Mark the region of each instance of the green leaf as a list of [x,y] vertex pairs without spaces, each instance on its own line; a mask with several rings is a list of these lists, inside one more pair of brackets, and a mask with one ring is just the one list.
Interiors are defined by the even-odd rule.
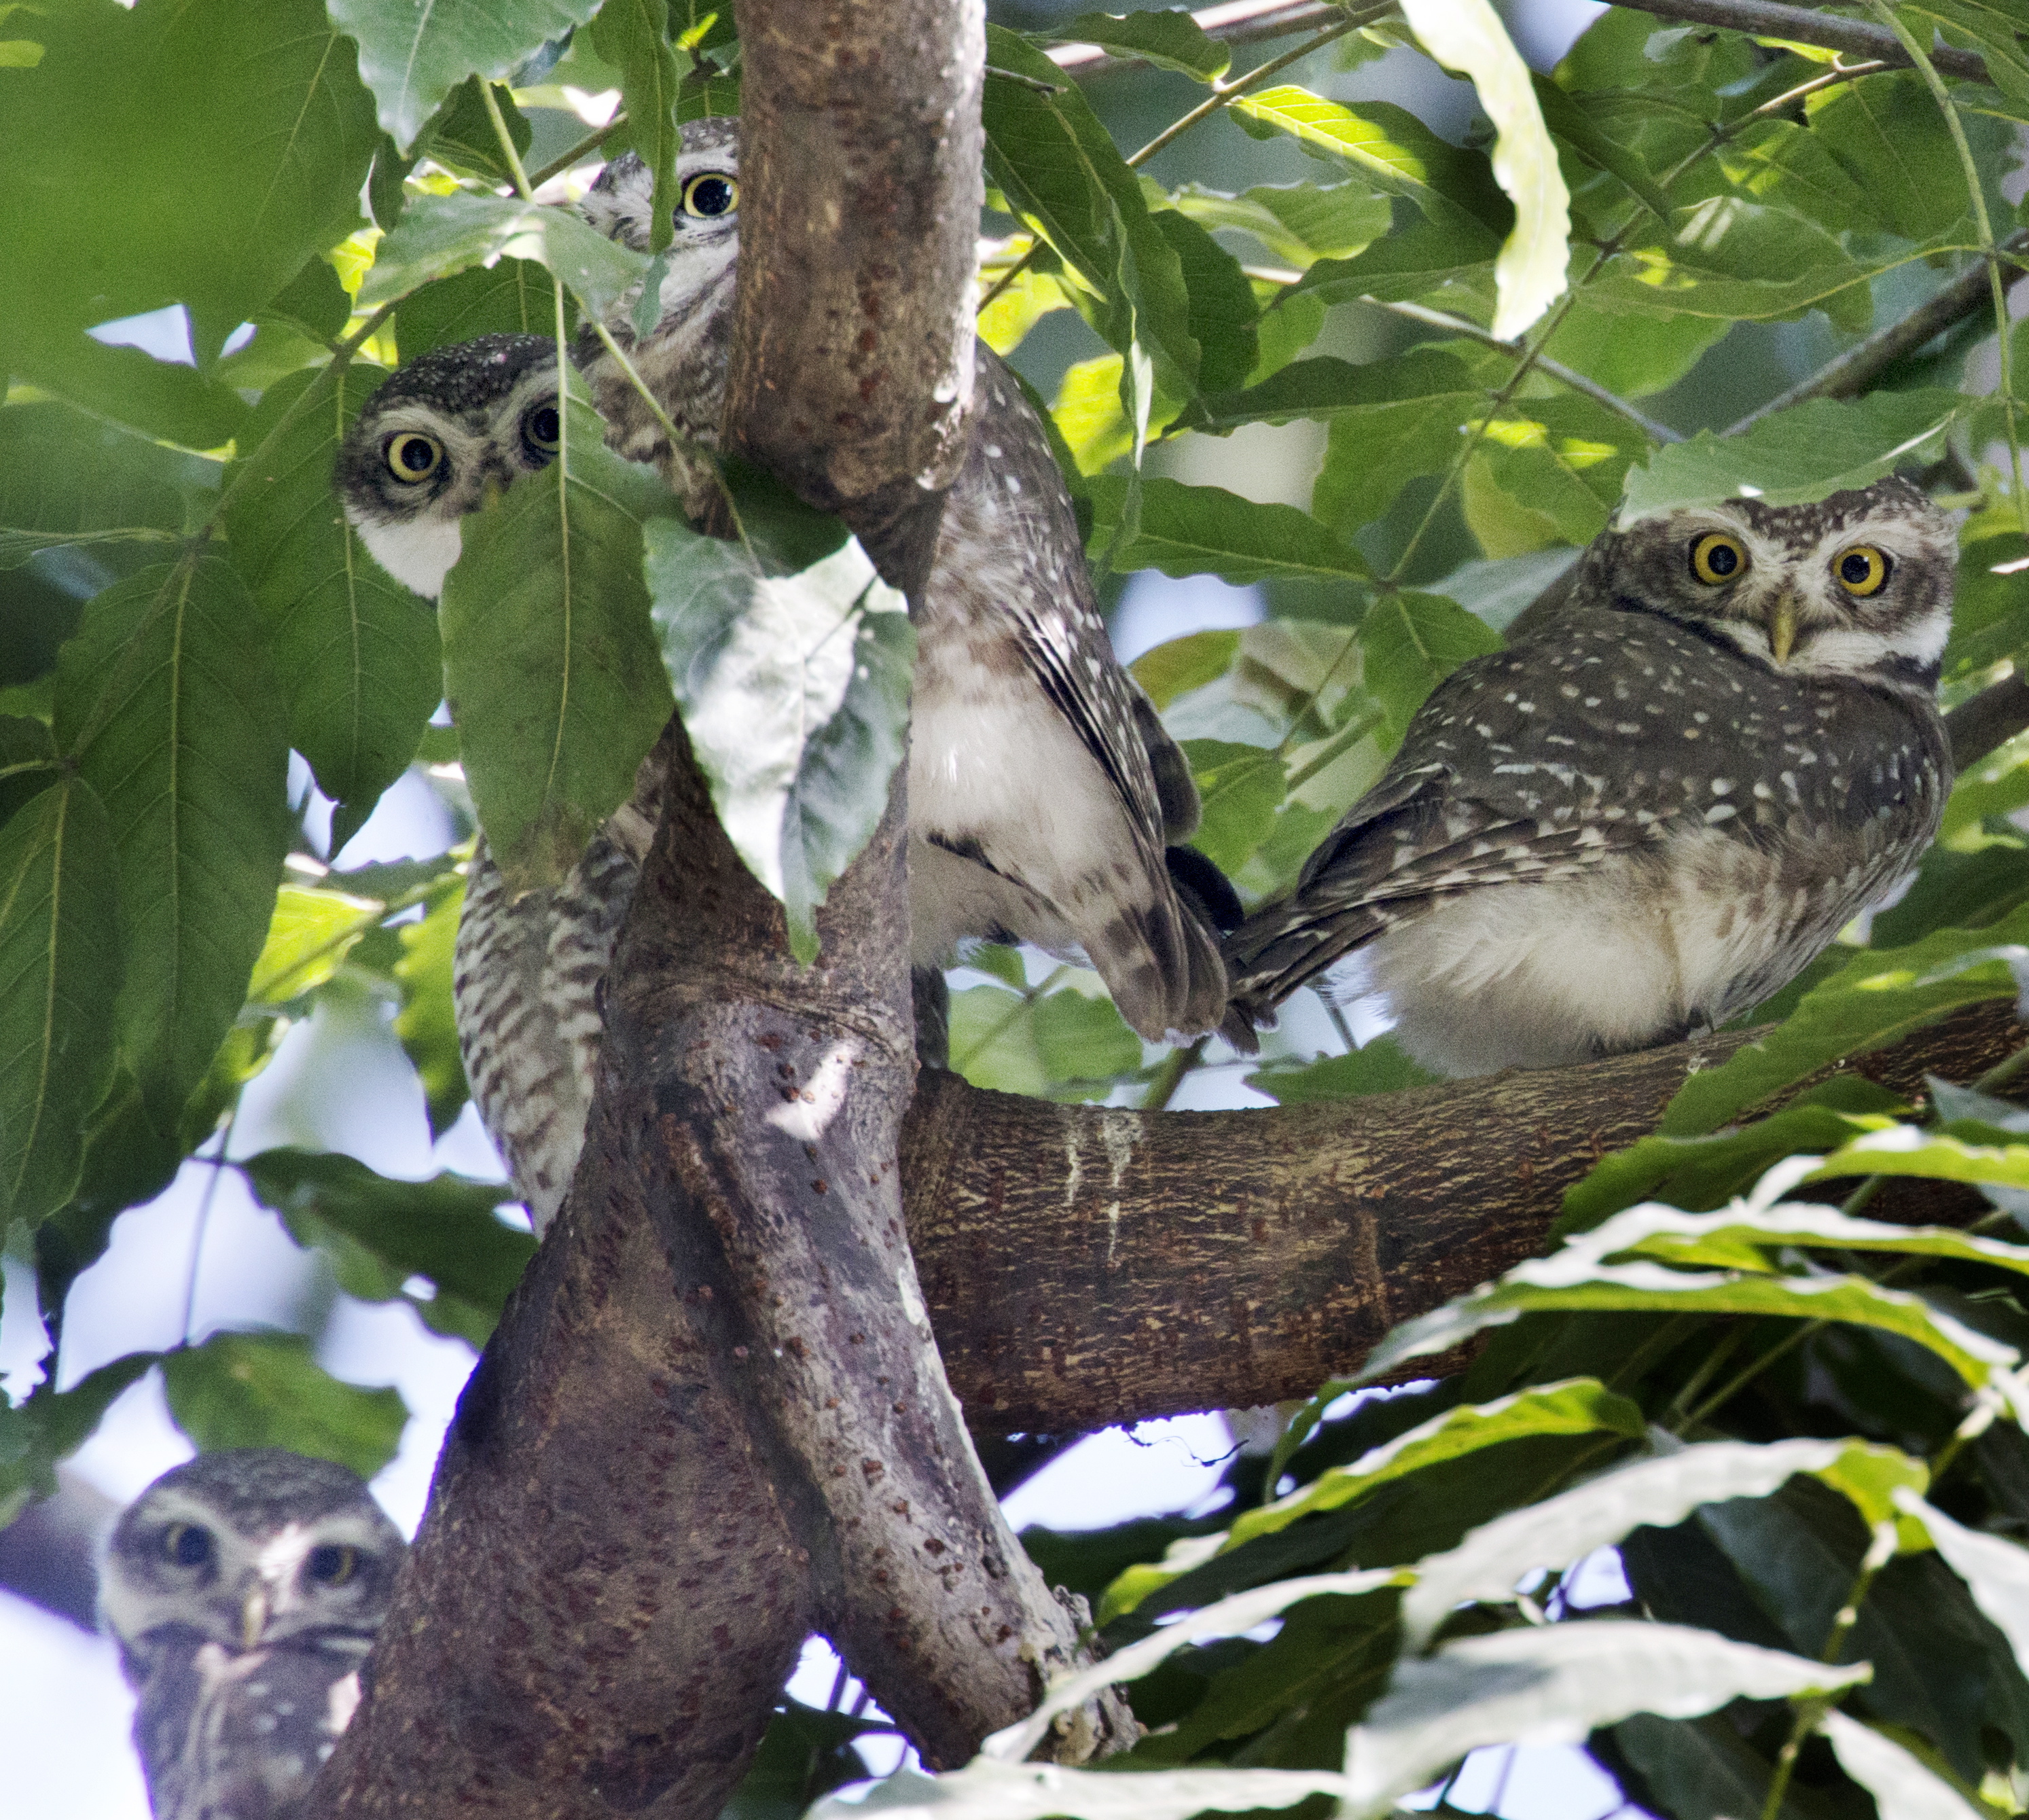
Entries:
[[1489,0],[1403,0],[1404,14],[1419,42],[1441,65],[1471,80],[1496,134],[1491,158],[1493,177],[1515,206],[1515,223],[1496,262],[1497,303],[1492,331],[1503,340],[1514,340],[1537,321],[1566,288],[1571,228],[1568,195],[1527,69]]
[[603,317],[646,272],[649,257],[606,239],[574,214],[558,208],[524,203],[517,198],[460,191],[411,197],[396,228],[380,243],[357,299],[359,308],[367,310],[406,296],[427,282],[511,258],[536,260],[562,280],[587,314]]
[[[514,176],[486,106],[481,79],[475,75],[459,83],[428,121],[412,150],[412,161],[425,155],[461,174],[480,176],[490,185],[509,186]],[[493,96],[517,156],[525,159],[533,139],[533,128],[509,94],[496,89]]]
[[[2023,44],[2023,24],[2020,7],[2006,0],[1902,0],[1908,12],[1943,29],[1949,43],[1968,40],[1986,60],[1990,76],[1998,87],[2018,103],[2029,102],[2029,51]],[[1919,41],[1926,41],[1920,29]]]
[[1664,446],[1629,474],[1621,520],[1753,496],[1771,505],[1797,504],[1823,499],[1834,492],[1868,485],[1902,462],[1927,458],[1964,405],[1959,395],[1935,389],[1902,392],[1879,392],[1851,400],[1812,399],[1761,420],[1740,435],[1721,438],[1706,430],[1686,442]]
[[[489,333],[533,333],[553,336],[556,331],[555,288],[547,271],[536,261],[503,257],[489,266],[477,266],[427,284],[404,296],[393,321],[404,362],[432,349]],[[575,327],[576,311],[566,313],[566,333]]]
[[497,505],[463,520],[462,555],[447,576],[440,616],[444,643],[445,683],[475,804],[495,860],[515,891],[558,882],[576,862],[599,822],[630,794],[637,766],[666,724],[673,701],[657,653],[642,570],[642,516],[676,507],[655,475],[606,451],[597,420],[574,373],[567,377],[562,451],[548,467],[517,482]]
[[435,901],[421,921],[402,925],[399,932],[404,953],[394,969],[402,992],[402,1006],[395,1020],[395,1031],[422,1082],[432,1137],[441,1136],[457,1119],[469,1095],[457,1034],[452,990],[454,949],[464,897],[462,881],[456,881]]
[[[1141,188],[1081,93],[1063,84],[1056,66],[1015,33],[989,24],[988,65],[1028,80],[987,79],[982,104],[988,176],[1014,211],[1050,247],[1098,303],[1093,326],[1126,361],[1124,373],[1133,381],[1137,358],[1158,362],[1157,382],[1174,399],[1188,397],[1196,384],[1201,356],[1190,327],[1191,301],[1178,254],[1149,214]],[[1057,92],[1044,93],[1029,83],[1050,84]]]
[[1501,648],[1500,636],[1456,604],[1439,595],[1397,591],[1377,598],[1361,626],[1359,637],[1363,656],[1362,686],[1381,706],[1395,739],[1433,689],[1462,663]]
[[1490,307],[1493,261],[1500,243],[1493,231],[1474,217],[1460,214],[1439,223],[1412,217],[1408,224],[1352,258],[1321,259],[1309,269],[1290,295],[1313,296],[1328,304],[1370,297],[1382,302],[1429,299],[1473,318],[1486,312],[1479,300],[1484,297]]
[[1143,1063],[1141,1040],[1123,1023],[1094,975],[1079,975],[1061,990],[1033,996],[1021,984],[1011,992],[996,986],[975,986],[952,994],[949,1027],[951,1065],[975,1086],[1070,1102],[1106,1099],[1121,1076],[1138,1073]]
[[1582,547],[1604,531],[1632,462],[1649,451],[1649,440],[1623,416],[1582,396],[1538,399],[1511,406],[1487,425],[1475,457],[1495,487],[1521,504],[1547,517],[1563,542]]
[[[91,325],[180,303],[188,307],[197,362],[208,370],[224,339],[354,226],[376,139],[369,99],[355,74],[352,51],[316,0],[273,0],[251,9],[235,0],[191,0],[190,4],[121,8],[102,4],[53,6],[35,17],[47,53],[34,70],[7,76],[7,131],[0,143],[0,365],[76,397],[61,378],[94,358],[80,332]],[[134,371],[156,363],[123,350]]]
[[50,730],[43,721],[0,715],[0,826],[3,826],[20,808],[57,782],[58,757]]
[[1308,1064],[1278,1060],[1246,1076],[1246,1085],[1285,1105],[1323,1103],[1370,1094],[1393,1092],[1434,1083],[1440,1079],[1414,1064],[1392,1038],[1383,1036],[1349,1053],[1322,1057]]
[[[689,55],[670,44],[666,0],[604,0],[592,24],[592,43],[600,58],[620,71],[625,117],[625,141],[639,154],[652,178],[650,252],[660,254],[671,242],[677,205],[675,164],[680,143],[675,113],[679,84],[692,66]],[[608,140],[609,151],[620,148]]]
[[343,1383],[318,1365],[305,1336],[284,1333],[220,1332],[195,1348],[179,1348],[162,1357],[168,1403],[176,1424],[203,1450],[278,1446],[301,1454],[335,1461],[370,1479],[393,1458],[409,1412],[396,1389],[368,1390]]
[[1524,1737],[1532,1744],[1582,1743],[1590,1731],[1641,1710],[1682,1718],[1712,1710],[1734,1699],[1834,1695],[1868,1680],[1867,1664],[1837,1668],[1719,1638],[1709,1632],[1675,1625],[1605,1620],[1502,1632],[1451,1643],[1429,1658],[1404,1659],[1387,1695],[1349,1735],[1346,1748],[1352,1816],[1385,1814],[1397,1798],[1431,1781],[1474,1748]]
[[1137,59],[1159,68],[1173,69],[1207,84],[1225,75],[1230,65],[1230,51],[1209,36],[1188,13],[1166,11],[1136,11],[1121,17],[1094,11],[1052,25],[1037,35],[1043,43],[1096,44],[1113,55]]
[[792,952],[807,963],[816,953],[814,910],[879,824],[905,744],[914,639],[902,597],[879,580],[866,553],[833,522],[784,497],[766,500],[757,492],[741,498],[740,514],[752,544],[721,543],[670,518],[647,527],[647,572],[655,627],[690,739],[725,829],[748,869],[785,906]]
[[1646,1429],[1639,1406],[1610,1392],[1594,1380],[1581,1379],[1538,1387],[1489,1403],[1448,1410],[1366,1453],[1350,1465],[1328,1469],[1311,1484],[1239,1517],[1224,1535],[1193,1539],[1174,1560],[1129,1569],[1110,1586],[1096,1621],[1104,1626],[1217,1554],[1228,1553],[1261,1536],[1278,1532],[1306,1517],[1348,1505],[1437,1462],[1460,1458],[1522,1436],[1601,1434],[1639,1442]]
[[286,882],[279,888],[266,938],[253,969],[247,991],[250,1003],[278,1007],[293,1004],[332,979],[362,936],[380,923],[386,908],[380,901]]
[[1843,968],[1806,994],[1790,1019],[1717,1067],[1690,1076],[1667,1107],[1660,1128],[1666,1136],[1691,1136],[1708,1132],[1789,1086],[1844,1059],[1863,1053],[1932,1021],[1962,1003],[2016,994],[2015,980],[2004,961],[1994,958],[1961,971],[1946,971],[1962,956],[2029,938],[2029,909],[2019,909],[1984,930],[1942,930],[1905,949],[1857,952]]
[[384,789],[405,771],[443,689],[442,656],[435,611],[373,561],[334,498],[332,475],[339,448],[365,398],[387,375],[380,368],[347,366],[291,376],[266,392],[243,440],[253,455],[228,470],[228,485],[239,489],[225,515],[232,562],[261,611],[287,701],[289,742],[310,764],[321,788],[336,801],[330,845],[337,852],[367,818]]
[[1286,797],[1287,780],[1282,756],[1274,748],[1209,740],[1184,741],[1183,748],[1200,792],[1203,818],[1191,843],[1227,873],[1238,871],[1270,830],[1274,814]]
[[2007,1640],[2019,1665],[2029,1673],[2029,1553],[2018,1542],[1968,1528],[1925,1501],[1916,1489],[1898,1491],[1894,1500],[1899,1511],[1920,1521],[1943,1560],[1966,1584],[1980,1610]]
[[1946,123],[1923,83],[1913,72],[1881,73],[1841,85],[1816,101],[1809,113],[1809,136],[1831,152],[1864,195],[1882,227],[1914,242],[1936,238],[1970,215],[1962,169]]
[[1829,1739],[1843,1770],[1874,1797],[1879,1820],[1983,1820],[1982,1812],[1907,1751],[1880,1733],[1834,1709],[1820,1717],[1816,1728]]
[[1177,258],[1187,292],[1189,333],[1199,348],[1198,384],[1207,390],[1243,385],[1259,361],[1258,310],[1253,288],[1237,259],[1196,222],[1174,208],[1156,208],[1148,217]]
[[58,1392],[48,1378],[20,1402],[10,1407],[0,1399],[0,1529],[10,1524],[31,1500],[54,1493],[57,1488],[53,1471],[56,1463],[76,1451],[92,1433],[110,1404],[157,1361],[158,1354],[128,1354],[87,1374],[69,1391]]
[[329,0],[330,15],[358,43],[360,73],[373,92],[380,124],[405,153],[450,91],[469,75],[503,80],[540,46],[586,22],[597,9],[598,0],[495,0],[488,6],[416,6],[409,0]]
[[276,878],[292,834],[286,804],[288,740],[262,618],[234,570],[214,555],[143,570],[93,599],[60,657],[55,704],[56,737],[104,803],[119,854],[119,924],[124,975],[117,1018],[121,1046],[158,1127],[174,1130],[180,1110],[236,1019],[266,933]]
[[1303,270],[1320,258],[1345,260],[1356,255],[1389,233],[1393,211],[1386,195],[1358,180],[1340,184],[1256,187],[1235,196],[1189,184],[1172,198],[1174,208],[1207,228],[1237,228],[1251,234],[1272,258]]
[[1119,477],[1095,476],[1087,488],[1094,515],[1088,548],[1094,557],[1109,551],[1113,567],[1122,570],[1154,568],[1174,578],[1210,573],[1237,585],[1270,579],[1323,580],[1359,583],[1371,578],[1364,559],[1309,515],[1287,505],[1258,503],[1217,487],[1195,486],[1155,475],[1141,478],[1140,517],[1133,535],[1114,546],[1129,482]]
[[0,829],[0,1228],[15,1220],[33,1224],[64,1203],[76,1184],[83,1155],[85,1124],[111,1083],[114,1058],[113,1010],[121,964],[113,909],[119,871],[106,811],[87,782],[69,776],[44,789]]
[[1742,1442],[1709,1442],[1619,1466],[1563,1492],[1511,1512],[1474,1530],[1456,1548],[1419,1563],[1417,1582],[1404,1597],[1402,1621],[1407,1647],[1421,1649],[1463,1603],[1508,1603],[1532,1569],[1557,1569],[1645,1525],[1668,1528],[1701,1505],[1767,1495],[1797,1473],[1829,1476],[1841,1491],[1850,1482],[1871,1491],[1884,1481],[1924,1489],[1929,1476],[1922,1463],[1891,1449],[1864,1442],[1797,1439],[1758,1446]]
[[1587,162],[1618,178],[1626,188],[1660,221],[1667,221],[1674,206],[1637,151],[1606,132],[1591,113],[1558,84],[1541,76],[1532,78],[1534,91],[1546,127],[1556,138],[1569,145]]
[[1471,239],[1471,221],[1489,228],[1505,228],[1507,209],[1495,189],[1485,159],[1445,143],[1406,110],[1379,100],[1350,104],[1327,100],[1296,86],[1282,86],[1241,95],[1230,105],[1237,122],[1263,137],[1286,133],[1313,155],[1347,164],[1383,192],[1413,202],[1432,225]]
[[1545,345],[1548,353],[1623,398],[1635,399],[1668,389],[1690,373],[1706,351],[1731,330],[1730,320],[1690,316],[1653,317],[1601,311],[1589,307],[1582,292]]
[[1210,630],[1173,640],[1146,651],[1128,667],[1159,711],[1165,711],[1180,697],[1226,674],[1240,649],[1241,635],[1235,630]]
[[18,403],[0,408],[0,567],[13,567],[39,549],[74,541],[119,541],[129,535],[144,545],[176,537],[184,529],[187,496],[216,481],[217,466],[113,426],[53,399]]
[[1126,1775],[981,1757],[959,1770],[933,1777],[904,1768],[848,1800],[830,1796],[810,1810],[808,1820],[855,1820],[894,1811],[900,1820],[1044,1820],[1045,1816],[1090,1817],[1090,1820],[1184,1820],[1210,1809],[1252,1810],[1288,1808],[1318,1795],[1336,1796],[1343,1792],[1345,1778],[1337,1774],[1264,1770],[1152,1770]]
[[[344,1288],[365,1299],[383,1301],[406,1294],[430,1326],[483,1345],[536,1247],[533,1236],[503,1224],[494,1210],[517,1199],[513,1184],[475,1182],[448,1173],[421,1182],[390,1180],[347,1156],[284,1149],[264,1151],[241,1165],[256,1198],[279,1213],[299,1243],[317,1246],[332,1257]],[[435,1294],[417,1298],[406,1287],[417,1276],[428,1280]]]

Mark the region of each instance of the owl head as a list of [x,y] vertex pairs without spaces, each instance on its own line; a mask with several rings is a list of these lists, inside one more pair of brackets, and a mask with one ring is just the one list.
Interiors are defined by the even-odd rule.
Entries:
[[339,450],[334,477],[347,515],[373,555],[389,573],[417,593],[434,598],[461,550],[458,519],[521,475],[546,466],[558,450],[561,433],[554,340],[532,335],[493,334],[433,350],[404,365],[369,397]]
[[[737,247],[739,187],[739,121],[736,117],[719,117],[684,124],[676,165],[677,199],[672,214],[673,236],[666,258],[658,299],[661,323],[690,318],[703,308],[729,306]],[[638,156],[630,151],[609,163],[579,204],[586,221],[607,237],[641,252],[650,247],[653,202],[653,175]],[[631,316],[631,309],[624,306],[615,318]]]
[[1949,632],[1955,566],[1955,533],[1950,520],[1914,485],[1892,477],[1809,504],[1776,507],[1753,498],[1654,513],[1604,533],[1587,552],[1577,592],[1615,608],[1658,613],[1790,674],[1867,678],[1933,688]]
[[295,1639],[345,1633],[370,1638],[384,1617],[406,1543],[358,1476],[343,1466],[273,1448],[209,1453],[158,1478],[122,1515],[111,1536],[101,1579],[101,1610],[132,1673],[162,1648],[215,1642],[231,1655]]

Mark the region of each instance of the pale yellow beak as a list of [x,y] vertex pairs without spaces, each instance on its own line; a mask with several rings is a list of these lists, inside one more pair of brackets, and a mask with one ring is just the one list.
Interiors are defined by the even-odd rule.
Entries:
[[1797,629],[1797,613],[1794,600],[1786,593],[1778,598],[1771,610],[1767,623],[1771,652],[1777,665],[1785,664],[1795,644]]
[[482,482],[480,507],[482,510],[491,509],[497,506],[504,495],[505,485],[499,477],[489,474]]
[[248,1594],[243,1606],[242,1616],[243,1647],[250,1651],[257,1647],[263,1635],[269,1615],[269,1601],[265,1588],[258,1588]]

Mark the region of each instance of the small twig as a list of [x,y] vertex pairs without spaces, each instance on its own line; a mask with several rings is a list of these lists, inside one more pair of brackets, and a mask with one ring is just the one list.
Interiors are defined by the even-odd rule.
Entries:
[[1052,95],[1064,92],[1068,85],[1048,82],[990,64],[984,65],[984,74],[987,76],[1010,82],[1043,95]]
[[1173,1049],[1160,1064],[1141,1105],[1141,1111],[1159,1111],[1167,1108],[1185,1079],[1198,1067],[1208,1038],[1202,1036],[1185,1049]]

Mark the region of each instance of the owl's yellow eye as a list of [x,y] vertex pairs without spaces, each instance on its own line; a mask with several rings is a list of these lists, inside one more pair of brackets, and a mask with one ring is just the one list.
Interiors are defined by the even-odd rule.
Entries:
[[391,436],[384,448],[384,459],[388,469],[398,480],[413,485],[426,480],[435,472],[443,457],[443,446],[436,438],[420,433],[406,431]]
[[353,1577],[359,1565],[359,1550],[350,1545],[328,1543],[314,1547],[307,1556],[306,1568],[310,1578],[328,1588],[343,1585]]
[[1834,563],[1834,571],[1842,587],[1854,597],[1864,598],[1877,593],[1886,583],[1892,566],[1886,554],[1873,546],[1853,546],[1841,554]]
[[733,213],[738,205],[737,180],[724,173],[708,172],[693,176],[684,184],[681,195],[684,214],[701,219],[717,219]]
[[1726,533],[1708,533],[1699,537],[1690,548],[1690,565],[1693,575],[1701,583],[1712,586],[1725,585],[1738,579],[1748,568],[1748,555],[1740,540]]
[[558,406],[555,400],[547,400],[533,406],[523,417],[523,436],[531,448],[544,455],[555,455],[561,445],[561,427]]
[[193,1569],[205,1566],[212,1558],[213,1544],[210,1532],[200,1525],[180,1521],[170,1524],[162,1534],[161,1551],[165,1558],[178,1566]]

